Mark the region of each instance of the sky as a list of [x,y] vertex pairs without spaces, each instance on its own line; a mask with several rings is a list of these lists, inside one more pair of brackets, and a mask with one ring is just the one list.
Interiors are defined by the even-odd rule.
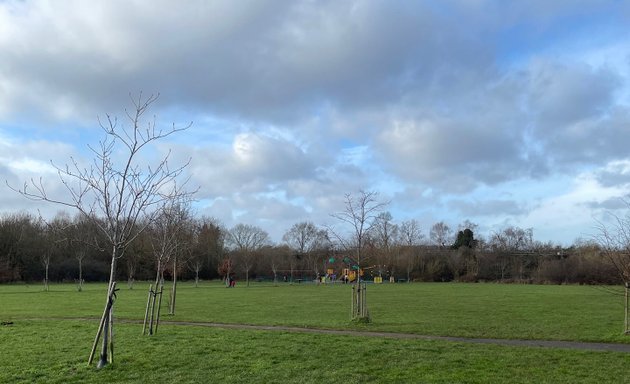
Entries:
[[566,245],[595,234],[595,224],[609,213],[625,214],[624,199],[630,192],[630,1],[561,0],[319,1],[147,1],[25,1],[0,0],[0,177],[6,181],[0,194],[0,213],[26,211],[53,214],[62,208],[26,200],[7,187],[39,179],[52,193],[63,190],[52,165],[90,158],[88,146],[97,144],[104,136],[98,121],[107,115],[123,117],[131,96],[161,94],[151,110],[159,126],[193,126],[160,142],[148,157],[171,150],[173,163],[188,161],[189,186],[197,188],[195,214],[213,217],[229,228],[240,222],[260,226],[277,242],[293,224],[308,220],[318,225],[336,225],[332,214],[342,211],[345,193],[376,191],[397,223],[417,219],[426,237],[432,224],[443,221],[455,230],[466,220],[478,224],[477,234],[486,238],[508,226],[532,228],[536,240]]

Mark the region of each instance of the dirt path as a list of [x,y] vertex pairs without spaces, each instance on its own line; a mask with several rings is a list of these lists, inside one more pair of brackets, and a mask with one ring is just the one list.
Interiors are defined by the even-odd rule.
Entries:
[[435,336],[401,333],[345,330],[339,330],[276,326],[231,324],[179,321],[160,321],[161,325],[194,326],[246,330],[256,330],[318,334],[371,337],[402,339],[436,340],[445,341],[484,344],[489,344],[524,347],[557,348],[590,351],[606,351],[630,353],[630,344],[585,342],[542,340],[495,339],[489,338],[475,338],[440,336]]
[[[204,327],[243,330],[253,330],[315,334],[368,337],[414,340],[432,340],[467,343],[500,345],[522,347],[555,348],[589,351],[604,351],[630,353],[630,344],[569,341],[542,340],[505,339],[483,338],[472,338],[464,337],[424,335],[405,333],[328,329],[308,328],[285,326],[253,325],[204,322],[162,320],[159,324],[164,325]],[[97,321],[97,318],[65,318],[56,317],[54,318],[32,318],[23,320],[74,320]],[[142,324],[142,320],[116,319],[120,322],[127,323]]]

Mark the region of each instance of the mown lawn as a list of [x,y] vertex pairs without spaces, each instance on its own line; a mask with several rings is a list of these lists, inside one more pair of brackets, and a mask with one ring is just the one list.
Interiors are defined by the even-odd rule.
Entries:
[[[83,292],[77,292],[73,285],[53,285],[51,292],[43,292],[40,285],[0,285],[0,321],[12,321],[11,325],[0,326],[0,383],[144,383],[148,382],[209,383],[215,382],[250,383],[552,383],[630,383],[630,354],[470,344],[440,341],[384,339],[380,338],[162,325],[155,336],[141,336],[141,324],[116,323],[116,351],[114,364],[100,371],[86,364],[97,324],[97,320],[71,320],[80,317],[96,318],[100,315],[104,302],[105,284],[89,284]],[[348,286],[282,285],[278,287],[259,284],[246,289],[240,284],[234,289],[226,289],[215,283],[205,283],[197,289],[189,283],[179,285],[176,314],[162,319],[234,323],[284,325],[326,328],[378,330],[438,335],[630,342],[626,337],[619,335],[624,313],[621,298],[590,287],[463,284],[397,284],[368,287],[368,301],[374,322],[365,326],[352,325],[348,318],[350,294]],[[137,284],[133,290],[121,287],[115,309],[117,318],[142,319],[149,284]]]
[[[623,323],[623,298],[596,287],[582,286],[561,286],[439,283],[431,284],[403,284],[368,285],[368,306],[374,322],[364,327],[373,330],[447,336],[615,342],[630,343],[630,338],[621,334]],[[189,282],[178,284],[176,315],[162,317],[168,319],[228,323],[259,324],[344,329],[363,328],[349,323],[350,285],[318,286],[312,284],[290,285],[253,284],[248,289],[239,283],[236,288],[226,289],[216,282],[205,283],[196,288]],[[97,317],[101,314],[105,299],[105,284],[88,284],[83,292],[77,292],[73,285],[52,285],[50,292],[43,292],[41,285],[0,285],[0,314],[3,319],[49,317]],[[142,320],[146,303],[148,284],[136,284],[132,291],[122,284],[114,312],[118,317]],[[168,300],[168,292],[165,291],[163,306]]]
[[211,383],[218,382],[241,383],[454,383],[630,383],[630,358],[628,354],[466,344],[434,341],[378,339],[379,338],[230,330],[198,327],[162,326],[155,336],[141,336],[139,325],[120,324],[115,328],[116,352],[114,364],[100,370],[87,366],[86,361],[96,324],[83,321],[20,321],[0,329],[0,344],[2,352],[0,383],[149,383]]

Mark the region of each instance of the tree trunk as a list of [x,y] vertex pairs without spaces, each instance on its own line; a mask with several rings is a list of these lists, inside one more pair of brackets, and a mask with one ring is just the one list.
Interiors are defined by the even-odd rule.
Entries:
[[171,299],[169,311],[169,315],[174,315],[175,311],[176,294],[177,280],[177,257],[175,257],[173,261],[173,281],[171,295]]
[[629,333],[630,335],[630,282],[627,282],[624,284],[625,288],[625,327],[624,334],[628,335]]
[[129,290],[133,289],[135,273],[136,266],[134,265],[129,265],[131,263],[128,263],[128,282],[127,280]]
[[44,283],[45,287],[45,291],[49,292],[49,262],[50,261],[46,260],[45,265],[45,278]]
[[[97,347],[98,342],[103,332],[110,327],[106,325],[110,316],[111,304],[111,296],[113,295],[116,283],[115,282],[117,262],[117,248],[115,245],[112,250],[112,257],[110,271],[110,276],[108,285],[107,296],[104,311],[100,321],[99,326],[88,362],[88,364],[91,364]],[[103,345],[100,360],[98,366],[99,368],[107,365],[107,349],[108,343],[105,336],[103,339]]]
[[153,285],[150,285],[149,288],[147,303],[146,307],[142,333],[144,335],[146,332],[147,323],[149,318],[149,312],[151,309],[151,302],[153,295]]
[[82,290],[83,283],[82,272],[82,259],[79,259],[79,280],[78,291],[81,292]]

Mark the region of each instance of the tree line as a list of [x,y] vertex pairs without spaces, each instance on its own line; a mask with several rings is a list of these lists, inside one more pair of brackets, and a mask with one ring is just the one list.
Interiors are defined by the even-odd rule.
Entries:
[[[426,237],[415,219],[396,224],[389,212],[381,212],[376,218],[362,240],[362,271],[367,281],[376,276],[397,281],[443,281],[540,283],[619,284],[621,279],[602,246],[594,241],[576,241],[570,248],[537,241],[533,238],[533,230],[511,226],[492,234],[486,239],[475,236],[476,224],[463,222],[456,233],[443,222],[433,224]],[[256,226],[241,223],[227,229],[215,219],[207,217],[195,217],[183,207],[179,207],[179,221],[176,227],[167,227],[164,221],[156,220],[148,225],[125,250],[117,274],[118,281],[126,281],[132,288],[134,281],[176,276],[190,280],[226,278],[232,276],[246,284],[253,279],[274,280],[278,282],[316,279],[332,272],[341,278],[342,270],[354,268],[352,258],[356,245],[349,242],[343,245],[331,234],[331,230],[308,222],[297,223],[286,231],[280,243],[273,244],[266,231]],[[77,282],[78,286],[84,281],[107,281],[110,272],[108,243],[90,220],[78,215],[74,218],[62,212],[48,222],[28,213],[6,214],[0,220],[0,282]],[[166,235],[172,236],[169,244],[163,240]]]

